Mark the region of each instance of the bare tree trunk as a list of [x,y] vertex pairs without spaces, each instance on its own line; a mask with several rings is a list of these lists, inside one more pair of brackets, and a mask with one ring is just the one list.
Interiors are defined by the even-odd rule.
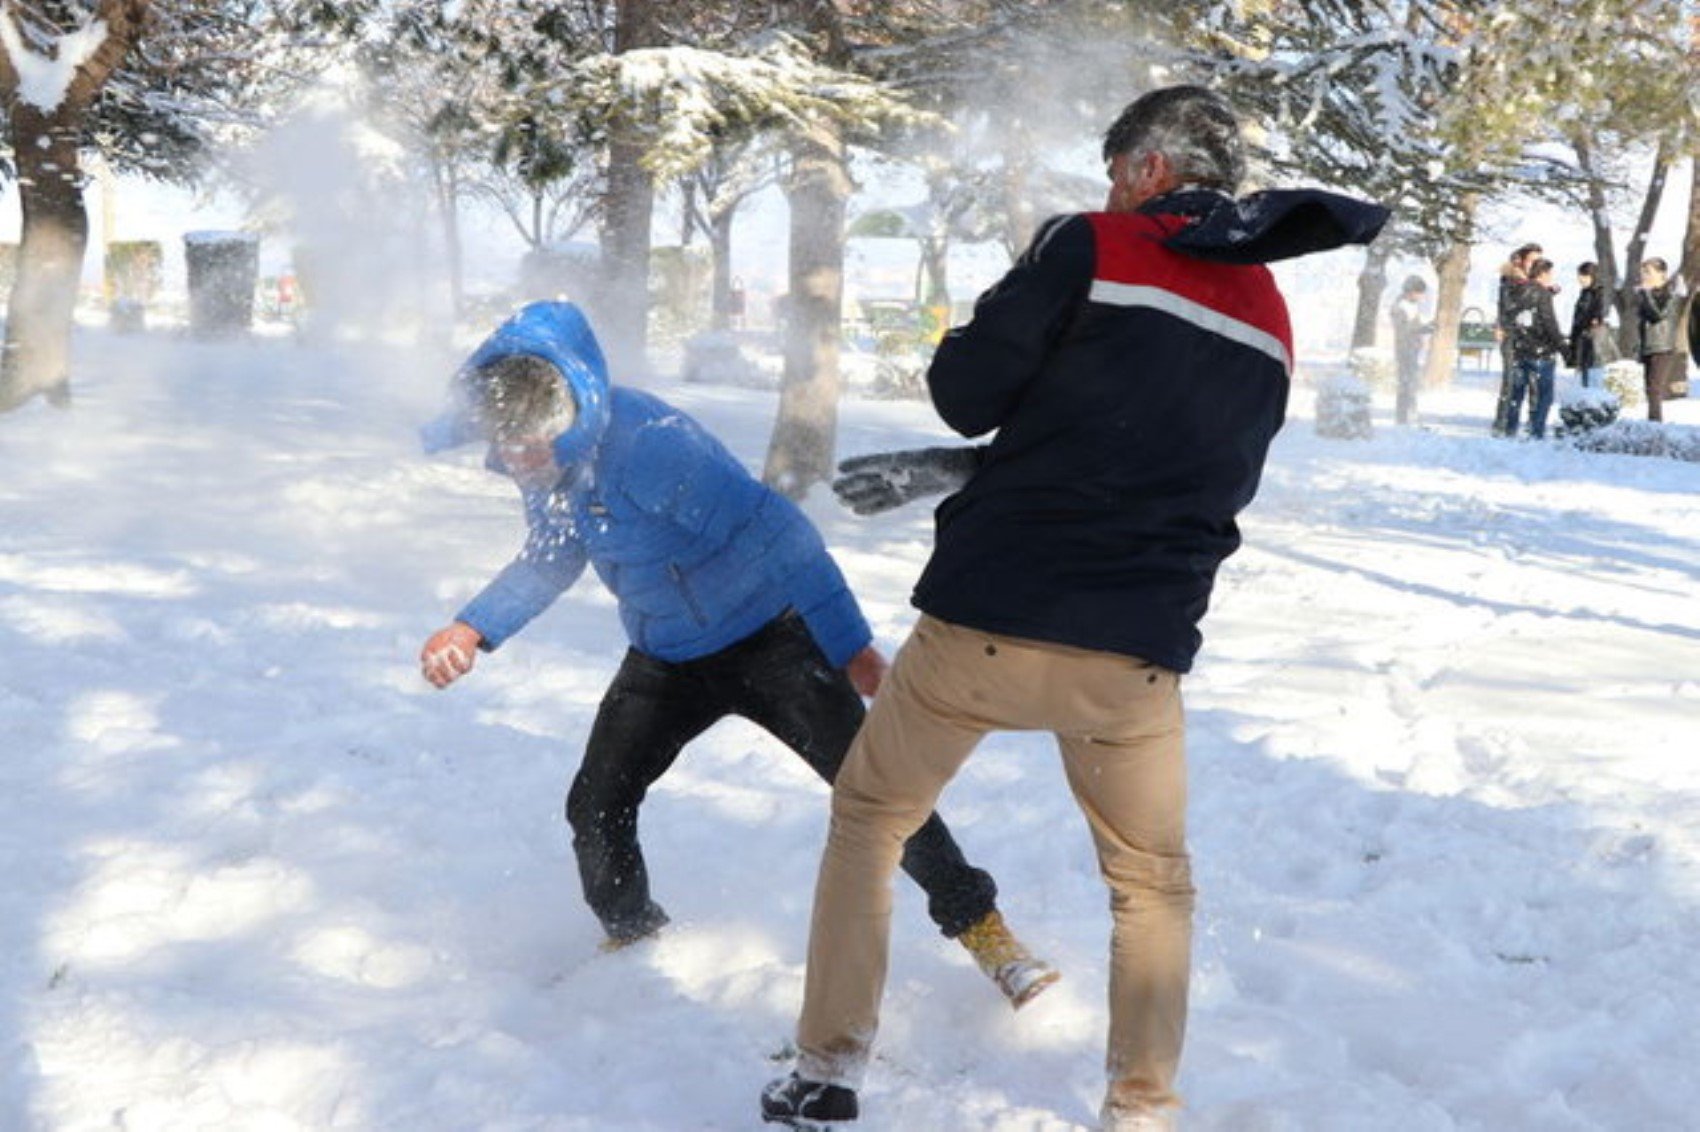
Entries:
[[1626,356],[1632,355],[1635,341],[1636,326],[1635,307],[1635,289],[1638,284],[1640,265],[1646,250],[1647,237],[1661,204],[1673,158],[1669,145],[1661,139],[1655,158],[1653,171],[1647,187],[1634,231],[1626,248],[1622,281],[1615,292],[1610,292],[1619,315],[1619,342]]
[[1387,283],[1387,267],[1392,255],[1391,241],[1378,240],[1371,243],[1366,250],[1364,263],[1358,278],[1358,299],[1351,344],[1353,349],[1372,347],[1376,344],[1381,302]]
[[845,163],[847,151],[838,125],[821,121],[794,141],[793,168],[787,194],[790,207],[789,290],[784,328],[784,367],[778,417],[764,468],[764,481],[791,498],[801,498],[812,484],[828,479],[832,473],[840,382],[840,348],[843,295],[844,225],[851,185]]
[[[1691,182],[1688,209],[1682,246],[1682,259],[1679,271],[1690,297],[1683,307],[1678,332],[1679,352],[1682,344],[1687,342],[1690,354],[1696,364],[1700,364],[1700,329],[1695,323],[1700,317],[1700,153],[1692,158]],[[1700,36],[1700,19],[1696,20],[1696,34]]]
[[[1434,326],[1424,370],[1424,386],[1434,388],[1449,385],[1457,371],[1458,337],[1470,260],[1470,241],[1466,235],[1448,246],[1434,264],[1437,276],[1437,291]],[[1470,206],[1473,215],[1474,202]]]
[[1032,239],[1038,225],[1028,174],[1033,160],[1029,132],[1020,127],[1004,146],[1004,168],[1001,180],[1001,194],[1004,229],[1002,241],[1011,261],[1018,257]]
[[1578,133],[1570,139],[1577,155],[1579,167],[1587,178],[1589,214],[1593,231],[1596,268],[1595,282],[1602,287],[1605,295],[1614,295],[1618,286],[1618,270],[1616,261],[1615,242],[1608,207],[1606,180],[1596,167],[1592,140],[1586,133]]
[[654,192],[652,179],[639,163],[644,151],[643,144],[626,135],[610,144],[602,238],[604,287],[597,311],[600,335],[616,372],[640,372],[646,368],[647,325],[649,306],[648,281]]
[[711,214],[709,237],[712,258],[711,307],[711,329],[724,332],[732,327],[732,305],[731,243],[736,204]]
[[1700,293],[1700,153],[1692,159],[1691,183],[1685,231],[1682,248],[1682,261],[1679,269],[1689,295]]
[[940,234],[921,239],[919,251],[920,285],[918,290],[922,331],[929,342],[937,343],[950,328],[952,308],[948,274],[949,246],[949,235]]
[[[601,232],[603,287],[592,312],[614,374],[629,374],[647,371],[646,349],[649,306],[649,258],[651,249],[654,195],[653,176],[640,164],[646,150],[645,140],[632,124],[623,122],[613,126],[609,147]],[[659,44],[649,4],[640,0],[617,0],[614,52],[618,53]]]
[[949,306],[951,299],[948,268],[950,244],[948,234],[925,237],[919,243],[920,286],[918,290],[918,297],[925,306]]
[[449,293],[452,313],[457,317],[464,312],[464,251],[458,214],[459,186],[458,173],[451,159],[437,163],[436,177],[445,251],[447,263]]

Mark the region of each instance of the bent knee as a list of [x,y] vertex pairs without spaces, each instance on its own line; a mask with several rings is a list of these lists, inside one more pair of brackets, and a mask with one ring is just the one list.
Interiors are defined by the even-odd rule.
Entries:
[[1191,900],[1195,893],[1188,854],[1159,854],[1128,848],[1119,851],[1102,862],[1102,873],[1112,892],[1112,906],[1154,895]]
[[612,828],[623,822],[635,822],[636,805],[607,797],[605,793],[586,788],[580,779],[574,783],[567,796],[565,807],[566,820],[573,830],[579,834]]

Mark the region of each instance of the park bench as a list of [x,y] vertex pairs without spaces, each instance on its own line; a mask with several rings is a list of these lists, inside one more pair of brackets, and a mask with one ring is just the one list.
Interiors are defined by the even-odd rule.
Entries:
[[1499,355],[1499,342],[1495,335],[1495,323],[1487,318],[1481,308],[1469,307],[1463,311],[1460,322],[1457,347],[1459,369],[1463,366],[1466,354],[1475,355],[1475,367],[1484,369],[1491,368],[1491,360]]

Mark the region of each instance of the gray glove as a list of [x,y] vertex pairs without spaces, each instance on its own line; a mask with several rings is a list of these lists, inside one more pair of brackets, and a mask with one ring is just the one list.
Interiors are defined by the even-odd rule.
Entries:
[[859,515],[869,515],[895,508],[920,497],[954,491],[965,485],[984,460],[984,447],[930,447],[852,457],[838,464],[839,477],[831,485],[840,502]]

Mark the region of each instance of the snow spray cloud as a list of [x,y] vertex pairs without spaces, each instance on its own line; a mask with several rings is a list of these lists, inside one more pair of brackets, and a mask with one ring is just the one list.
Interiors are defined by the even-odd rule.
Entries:
[[257,144],[247,166],[262,198],[268,228],[280,229],[292,242],[292,259],[304,302],[303,330],[314,338],[413,338],[422,326],[447,325],[447,299],[440,284],[444,272],[430,260],[431,228],[427,195],[409,178],[406,146],[372,126],[359,109],[364,99],[364,80],[351,68],[333,69],[278,127]]
[[1130,16],[1108,33],[1102,24],[1071,24],[1065,21],[1015,32],[1007,39],[983,45],[975,62],[958,77],[968,85],[964,108],[953,117],[954,132],[947,137],[925,133],[906,157],[927,169],[932,209],[952,216],[953,237],[1001,241],[1010,257],[1021,250],[1045,216],[1101,207],[1108,187],[1098,153],[1102,132],[1125,105],[1146,91],[1181,79],[1167,66],[1178,54]]

